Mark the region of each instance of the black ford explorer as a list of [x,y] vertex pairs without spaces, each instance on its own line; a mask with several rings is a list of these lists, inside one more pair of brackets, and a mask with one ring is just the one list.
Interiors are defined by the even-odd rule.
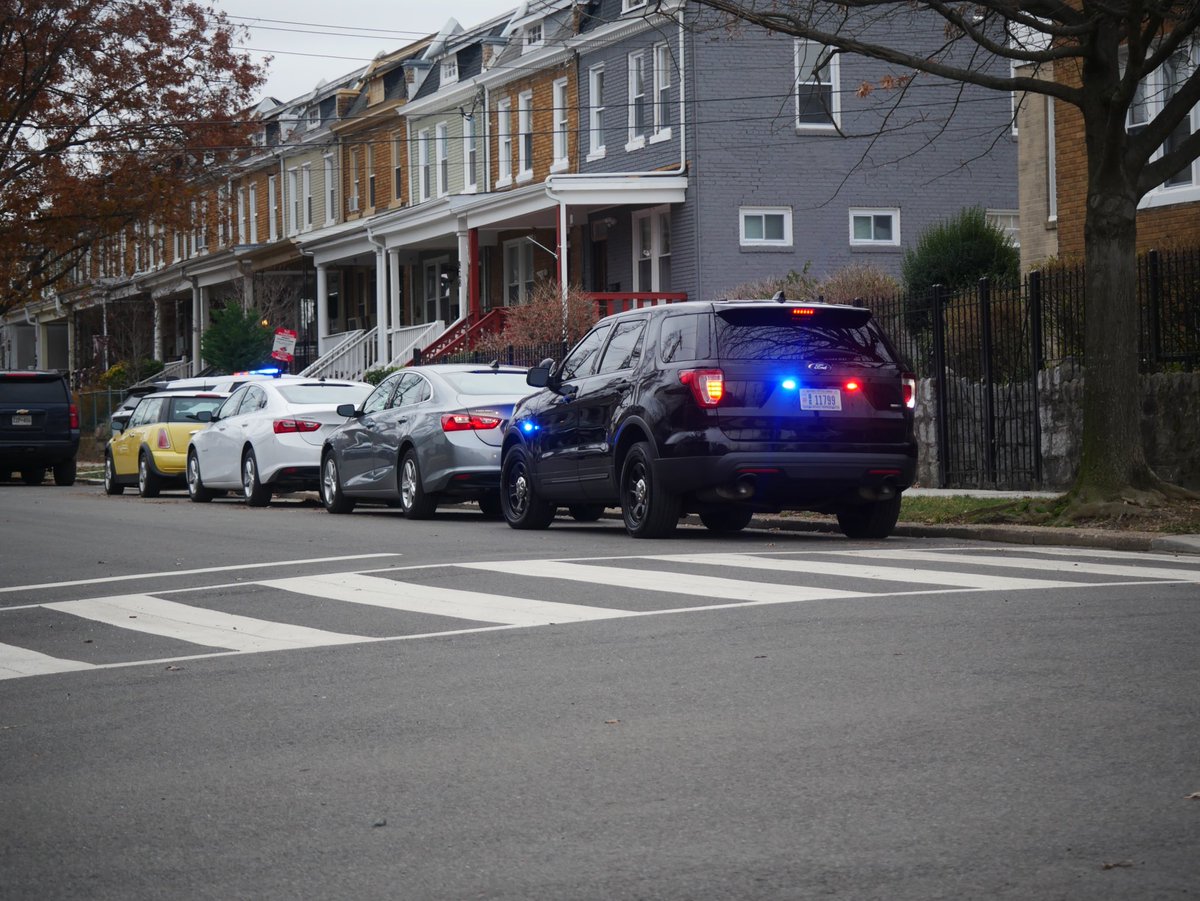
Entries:
[[24,482],[33,485],[42,483],[47,468],[51,468],[57,485],[73,485],[76,475],[76,456],[80,440],[79,415],[65,378],[57,372],[25,370],[21,371],[0,371],[0,476],[7,478],[14,470],[19,471]]
[[755,511],[806,510],[836,514],[841,530],[851,538],[884,538],[890,534],[899,515],[901,492],[913,483],[917,452],[913,429],[915,379],[866,308],[815,303],[729,301],[679,303],[623,312],[600,320],[558,366],[549,360],[528,372],[528,384],[542,389],[516,406],[502,449],[502,509],[510,526],[520,529],[546,528],[562,505],[578,520],[597,519],[606,507],[620,506],[627,531],[636,538],[670,535],[683,513],[695,512],[710,531],[731,532],[745,528]]

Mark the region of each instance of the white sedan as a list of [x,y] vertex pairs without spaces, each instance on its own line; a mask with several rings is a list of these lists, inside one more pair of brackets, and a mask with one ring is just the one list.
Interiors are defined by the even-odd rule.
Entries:
[[186,464],[187,489],[192,502],[208,502],[216,493],[229,489],[240,490],[248,506],[266,506],[275,492],[318,489],[321,448],[327,436],[347,421],[335,411],[340,404],[361,404],[374,386],[363,382],[304,379],[256,381],[239,387],[211,417],[211,424],[191,437]]

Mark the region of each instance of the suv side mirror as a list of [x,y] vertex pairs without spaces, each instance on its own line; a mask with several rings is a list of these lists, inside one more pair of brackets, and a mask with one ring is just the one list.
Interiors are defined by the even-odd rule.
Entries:
[[538,366],[532,367],[528,370],[526,380],[529,385],[536,388],[548,387],[555,392],[561,384],[561,380],[554,375],[556,364],[552,358],[545,358]]

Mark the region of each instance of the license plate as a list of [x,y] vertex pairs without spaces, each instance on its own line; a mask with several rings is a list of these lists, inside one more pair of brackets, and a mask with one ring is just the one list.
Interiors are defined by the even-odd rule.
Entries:
[[841,402],[840,389],[801,389],[800,394],[800,409],[805,410],[813,410],[817,411],[824,410],[840,411],[842,409]]
[[24,415],[18,414],[12,416],[12,424],[14,427],[25,426],[32,426],[32,415],[30,414]]

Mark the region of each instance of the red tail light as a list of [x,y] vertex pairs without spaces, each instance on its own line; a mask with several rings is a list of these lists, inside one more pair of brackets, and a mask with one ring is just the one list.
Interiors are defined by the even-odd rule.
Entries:
[[502,421],[502,417],[490,411],[482,411],[474,412],[464,411],[455,413],[444,414],[441,418],[443,431],[448,432],[476,430],[488,430],[498,428]]
[[157,444],[158,449],[167,450],[171,449],[171,445],[169,435],[167,429],[163,428],[158,429]]
[[903,403],[905,407],[911,409],[915,408],[916,378],[914,373],[902,373],[901,378]]
[[844,385],[845,390],[849,392],[854,392],[860,390],[860,383],[855,380],[848,380]]
[[319,430],[322,426],[321,422],[297,419],[280,419],[273,422],[273,430],[275,434],[283,434],[313,432]]
[[75,404],[70,404],[69,409],[69,427],[72,429],[78,429],[80,426],[80,422],[78,409]]
[[724,394],[724,380],[723,371],[719,369],[687,370],[680,371],[679,376],[681,383],[689,386],[698,404],[703,407],[714,407],[718,405]]

